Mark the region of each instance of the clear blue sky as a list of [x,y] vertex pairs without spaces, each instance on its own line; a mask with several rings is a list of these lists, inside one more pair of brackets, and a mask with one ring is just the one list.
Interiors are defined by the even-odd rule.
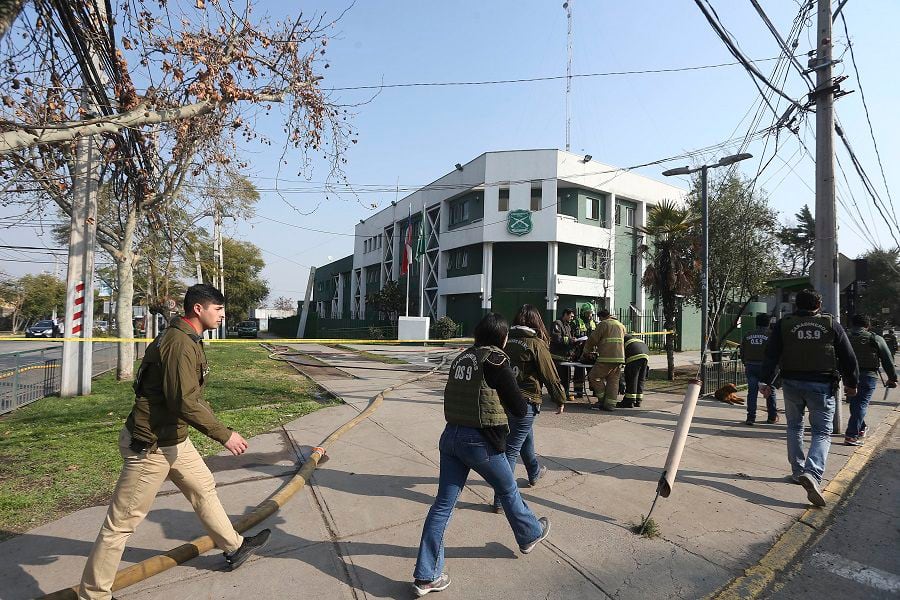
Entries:
[[[417,82],[492,80],[564,75],[566,66],[566,17],[561,0],[428,2],[399,0],[359,0],[337,25],[329,44],[325,87]],[[351,184],[424,185],[487,150],[564,147],[565,80],[502,85],[387,89],[353,111],[359,142],[347,154],[346,174]],[[716,144],[748,130],[747,112],[760,95],[744,70],[733,66],[688,72],[585,78],[573,82],[572,149],[614,166],[634,165]],[[574,73],[674,68],[734,61],[692,0],[634,0],[627,2],[574,0]],[[888,95],[897,91],[889,43],[900,20],[900,3],[893,0],[850,0],[844,8],[875,132],[892,192],[900,195],[898,117]],[[302,297],[308,271],[303,265],[319,265],[352,252],[352,237],[302,231],[258,218],[231,227],[230,234],[262,247],[272,296]],[[393,194],[334,195],[263,192],[258,214],[306,226],[352,235],[353,225],[393,199]],[[778,210],[790,217],[806,202],[813,206],[814,169],[793,135],[782,130],[778,154],[758,181]],[[856,231],[840,204],[840,250],[853,257],[876,244],[891,245],[887,227],[878,217],[842,149],[838,153],[848,173],[850,189],[838,172],[838,194],[851,206],[850,190],[865,220],[864,232]],[[749,2],[711,0],[720,17],[747,55],[756,60],[778,56],[780,50]],[[859,91],[838,100],[837,112],[861,161],[883,198],[887,200],[864,116]],[[260,188],[274,189],[278,154],[266,148],[247,146],[252,178]],[[332,1],[290,3],[271,0],[257,5],[256,12],[282,19],[288,6],[335,15],[347,5]],[[792,0],[760,0],[780,32],[785,35],[799,7]],[[336,101],[355,104],[371,98],[372,92],[334,91]],[[801,99],[807,88],[795,71],[783,87],[790,96]],[[843,88],[859,90],[848,53],[834,71],[850,76]],[[282,187],[295,189],[304,185],[294,166],[281,170]],[[799,53],[815,47],[815,15],[800,37]],[[835,26],[835,57],[841,56],[847,46],[840,21]],[[7,243],[26,243],[32,232],[0,231]],[[5,262],[4,270],[12,275],[47,267]],[[275,113],[259,127],[277,139],[280,129]],[[683,161],[641,170],[643,174],[657,178],[664,169],[687,164]],[[803,132],[808,148],[815,150],[814,127]],[[758,160],[742,164],[744,174],[755,175]],[[734,146],[703,158],[711,160],[735,150]],[[762,62],[759,69],[768,75],[775,62]],[[313,171],[311,181],[323,181],[326,171]],[[759,157],[763,146],[755,142],[748,150]],[[761,126],[771,124],[771,113],[765,114]]]

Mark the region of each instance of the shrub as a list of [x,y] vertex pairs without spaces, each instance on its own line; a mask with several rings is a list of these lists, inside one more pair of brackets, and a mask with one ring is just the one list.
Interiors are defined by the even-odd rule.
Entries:
[[431,327],[432,335],[435,339],[448,339],[454,336],[458,328],[458,326],[452,319],[447,316],[439,318]]

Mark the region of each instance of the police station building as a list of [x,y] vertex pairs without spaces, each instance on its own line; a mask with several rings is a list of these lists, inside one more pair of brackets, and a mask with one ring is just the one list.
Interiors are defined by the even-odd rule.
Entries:
[[[648,207],[667,199],[681,202],[687,193],[684,189],[593,161],[590,157],[553,149],[487,152],[357,224],[354,254],[316,270],[315,305],[319,319],[371,320],[379,317],[370,296],[391,280],[406,288],[406,277],[399,274],[411,207],[413,232],[418,232],[424,205],[424,315],[435,319],[446,315],[462,325],[466,335],[488,310],[511,318],[519,306],[527,302],[543,309],[548,324],[565,308],[588,302],[614,310],[621,309],[641,315],[655,310],[639,281],[646,265],[638,248],[646,241],[639,228],[645,223]],[[415,262],[410,283],[410,316],[419,316],[419,262]]]

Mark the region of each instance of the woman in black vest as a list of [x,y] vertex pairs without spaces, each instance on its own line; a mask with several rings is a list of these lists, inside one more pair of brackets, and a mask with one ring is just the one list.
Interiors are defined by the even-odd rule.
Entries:
[[437,495],[424,524],[414,575],[413,592],[420,597],[431,592],[445,590],[450,584],[450,578],[444,571],[444,534],[457,500],[467,480],[470,470],[474,470],[486,480],[500,500],[521,552],[526,555],[549,534],[550,524],[547,518],[538,519],[523,501],[505,455],[505,441],[509,430],[504,410],[518,417],[525,416],[528,400],[519,389],[507,355],[501,349],[506,343],[509,325],[501,315],[492,313],[485,316],[474,329],[475,344],[460,354],[451,364],[444,400],[446,426],[439,443],[440,457],[440,471]]

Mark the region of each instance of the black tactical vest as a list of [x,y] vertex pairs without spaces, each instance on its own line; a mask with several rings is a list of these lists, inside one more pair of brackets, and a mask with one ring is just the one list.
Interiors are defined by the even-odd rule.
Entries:
[[765,347],[769,337],[769,332],[768,328],[759,328],[743,337],[741,348],[741,356],[744,363],[763,363]]
[[781,369],[786,372],[837,373],[837,363],[835,347],[836,338],[833,328],[833,318],[830,314],[800,315],[785,316],[780,323],[783,346],[780,362]]
[[444,412],[446,421],[451,424],[477,428],[485,428],[508,424],[507,418],[496,391],[485,382],[483,365],[491,354],[502,356],[501,365],[509,359],[502,350],[493,346],[477,347],[473,346],[463,352],[451,363],[449,375],[444,394]]
[[874,371],[878,369],[880,362],[874,335],[870,332],[864,330],[857,332],[850,332],[848,337],[857,359],[860,371]]

